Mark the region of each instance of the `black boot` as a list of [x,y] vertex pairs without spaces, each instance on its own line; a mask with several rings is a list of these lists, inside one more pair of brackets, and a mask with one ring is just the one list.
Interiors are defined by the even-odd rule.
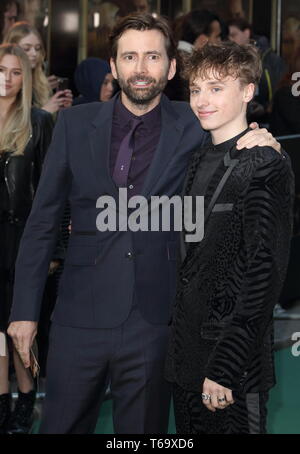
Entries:
[[12,394],[9,393],[5,394],[1,394],[0,397],[0,434],[5,434],[7,429],[7,425],[10,417],[11,409],[11,395]]
[[30,430],[33,423],[33,416],[34,406],[36,398],[36,392],[37,391],[33,390],[27,393],[23,393],[18,390],[18,398],[16,402],[15,407],[10,419],[8,427],[7,433],[12,434],[27,434]]

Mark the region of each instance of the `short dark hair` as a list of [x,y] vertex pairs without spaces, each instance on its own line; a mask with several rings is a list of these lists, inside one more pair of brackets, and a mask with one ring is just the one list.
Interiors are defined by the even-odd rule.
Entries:
[[191,10],[185,17],[182,24],[182,32],[181,39],[190,43],[190,44],[194,44],[197,38],[202,34],[208,36],[212,33],[211,26],[212,22],[216,21],[220,22],[219,17],[212,12],[207,10]]
[[212,70],[216,78],[231,76],[239,79],[244,86],[250,83],[258,84],[262,74],[262,67],[261,58],[258,49],[253,45],[239,45],[233,42],[228,41],[216,44],[208,43],[200,49],[195,50],[187,63],[183,72],[183,77],[192,83],[197,77],[206,78],[209,72]]
[[148,13],[132,13],[122,19],[117,23],[109,37],[111,57],[115,60],[117,56],[118,42],[121,37],[125,31],[130,30],[144,31],[149,30],[158,30],[164,35],[166,43],[166,48],[167,54],[170,60],[176,57],[176,52],[177,46],[170,26],[167,20],[161,17],[155,17]]
[[240,30],[240,31],[244,31],[247,29],[249,29],[252,35],[252,26],[246,19],[242,18],[235,18],[237,19],[233,19],[227,22],[227,26],[230,27],[230,26],[234,26]]

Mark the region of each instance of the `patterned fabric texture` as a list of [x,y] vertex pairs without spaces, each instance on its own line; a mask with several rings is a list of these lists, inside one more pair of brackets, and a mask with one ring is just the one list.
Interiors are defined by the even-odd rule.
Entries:
[[[166,378],[188,391],[199,392],[206,377],[232,390],[245,393],[268,391],[275,383],[273,352],[273,308],[279,297],[287,267],[292,226],[292,205],[294,190],[294,180],[288,156],[282,155],[267,147],[256,147],[249,150],[234,151],[229,157],[238,161],[217,199],[218,209],[212,212],[206,223],[204,239],[200,242],[187,244],[187,254],[178,272],[178,288],[171,326],[171,334],[166,365]],[[197,193],[197,172],[201,172],[201,162],[203,152],[195,153],[187,174],[185,195]],[[219,183],[227,169],[226,163],[223,159],[209,183],[205,196],[205,207],[207,207]],[[206,152],[214,151],[209,147]]]
[[266,406],[268,399],[268,393],[258,393],[249,395],[238,394],[234,395],[235,403],[222,410],[218,410],[214,413],[207,409],[202,402],[200,393],[194,393],[184,390],[175,384],[173,388],[176,430],[178,434],[266,434],[266,421],[267,411]]

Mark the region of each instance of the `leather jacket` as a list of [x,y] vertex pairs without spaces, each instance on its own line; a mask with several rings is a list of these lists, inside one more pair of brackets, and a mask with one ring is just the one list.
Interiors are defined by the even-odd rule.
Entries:
[[37,187],[42,168],[43,161],[51,140],[53,129],[53,122],[51,114],[39,109],[33,107],[31,111],[32,133],[23,155],[13,155],[9,153],[5,161],[4,175],[9,197],[9,222],[19,224],[25,224],[31,209],[34,195]]
[[[43,162],[48,148],[51,141],[54,124],[51,114],[38,108],[32,107],[31,111],[32,133],[23,155],[13,155],[8,152],[5,161],[4,176],[6,185],[8,192],[8,220],[11,224],[15,224],[24,227],[31,210],[34,196],[37,188],[42,169]],[[60,230],[54,254],[53,260],[63,260],[65,252],[62,237],[62,233]]]

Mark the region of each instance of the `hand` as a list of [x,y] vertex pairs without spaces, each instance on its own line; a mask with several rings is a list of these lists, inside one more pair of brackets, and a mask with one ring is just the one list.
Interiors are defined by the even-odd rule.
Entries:
[[249,149],[255,146],[266,146],[274,148],[277,152],[281,153],[281,146],[280,144],[267,129],[263,128],[259,128],[257,123],[251,123],[250,126],[253,130],[247,133],[237,141],[237,149],[239,150],[243,148],[247,148]]
[[42,108],[42,109],[47,111],[52,114],[57,112],[58,111],[62,108],[69,107],[72,105],[73,96],[71,91],[68,88],[67,90],[59,91],[52,96],[49,100]]
[[19,354],[25,368],[30,368],[30,349],[32,346],[35,337],[37,333],[37,322],[29,321],[17,321],[11,323],[8,328],[7,333],[12,339],[16,350]]
[[72,106],[73,102],[73,95],[71,90],[69,89],[67,89],[63,91],[64,95],[63,100],[63,108],[67,108]]
[[53,75],[52,75],[47,78],[48,80],[49,85],[52,90],[54,90],[58,88],[59,78],[57,76]]
[[[224,409],[230,405],[234,403],[231,389],[226,388],[211,380],[206,377],[203,386],[203,393],[211,396],[211,399],[206,400],[202,399],[203,404],[211,411],[214,412],[218,409]],[[218,399],[226,399],[220,402]]]
[[50,264],[49,268],[48,275],[50,275],[54,274],[57,269],[60,265],[60,261],[56,261],[58,260],[54,261],[51,261]]

